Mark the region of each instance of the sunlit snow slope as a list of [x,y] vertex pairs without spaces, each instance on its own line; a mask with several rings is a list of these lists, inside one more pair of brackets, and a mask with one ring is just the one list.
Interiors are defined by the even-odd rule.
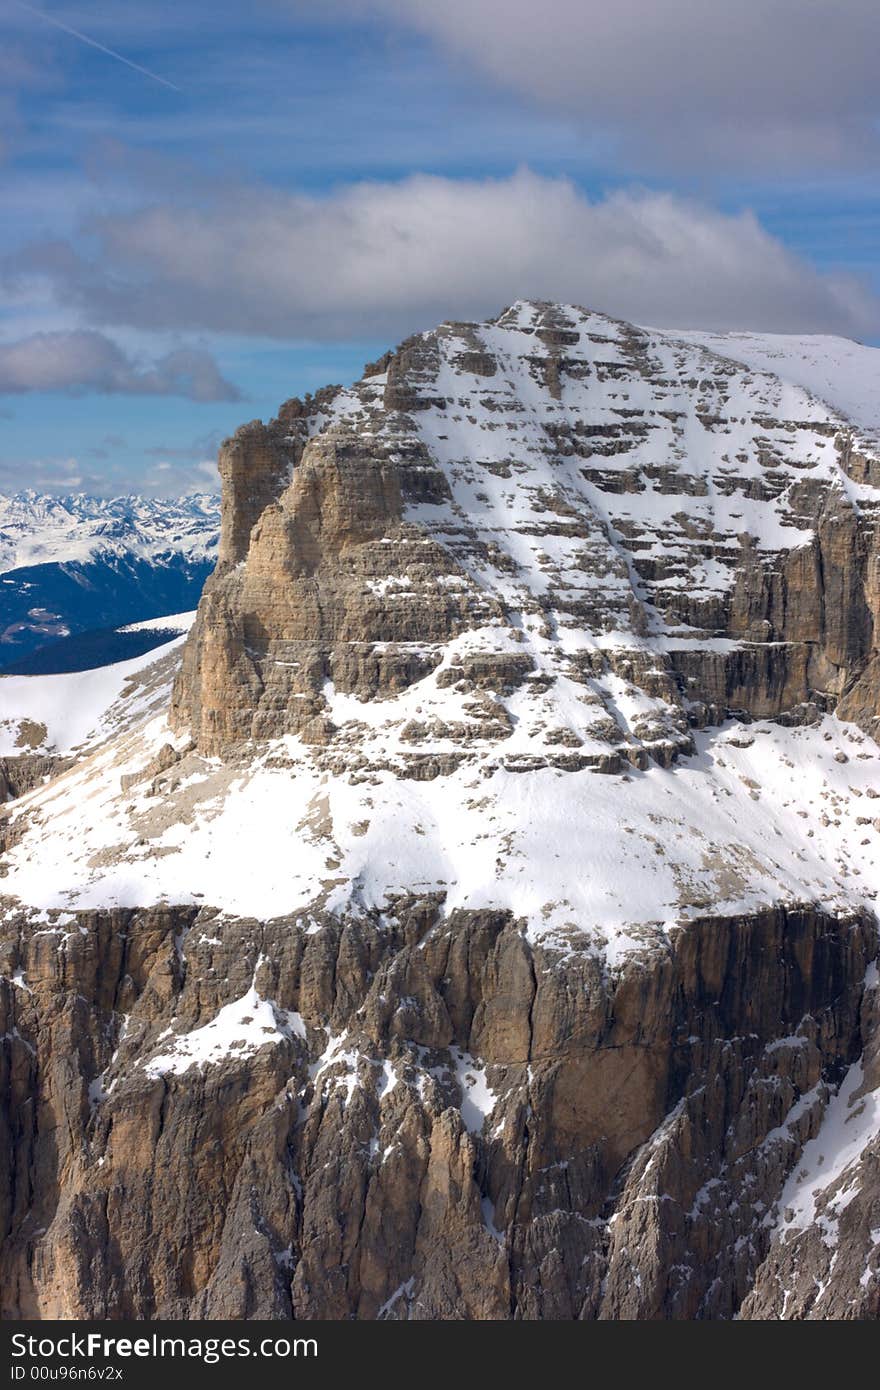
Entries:
[[848,339],[825,335],[786,335],[738,333],[712,333],[693,331],[675,335],[690,343],[699,344],[720,355],[744,364],[758,371],[771,373],[810,392],[839,411],[860,428],[873,433],[880,430],[880,354],[877,349]]
[[[181,634],[141,656],[125,662],[75,673],[40,676],[0,676],[0,756],[13,757],[26,753],[44,752],[62,756],[82,754],[125,726],[139,724],[146,713],[167,703],[174,666],[167,659],[179,650],[195,614],[188,613],[161,620],[162,624]],[[165,669],[165,681],[156,680],[156,672]]]
[[[880,490],[846,475],[838,441],[847,419],[788,378],[740,367],[676,336],[638,330],[578,309],[518,304],[489,325],[448,325],[408,347],[403,369],[382,365],[309,418],[306,450],[251,539],[248,557],[223,561],[190,642],[203,719],[214,677],[219,719],[246,702],[238,724],[253,731],[218,759],[178,710],[173,731],[159,715],[142,730],[109,742],[58,782],[15,807],[12,822],[34,818],[52,833],[23,837],[9,855],[6,892],[38,908],[203,900],[237,914],[383,910],[397,893],[439,893],[447,907],[508,907],[536,938],[587,935],[616,952],[698,914],[745,911],[774,902],[873,903],[880,883],[877,744],[862,730],[804,702],[809,662],[827,684],[838,677],[813,640],[775,640],[753,610],[781,564],[791,566],[788,594],[817,543],[816,505],[872,518]],[[302,578],[295,541],[300,489],[311,487],[310,452],[319,481],[353,453],[363,469],[409,467],[402,516],[373,523],[366,541],[318,544],[318,579]],[[797,707],[780,722],[727,723],[725,708],[749,699],[758,716]],[[132,779],[159,755],[175,766],[158,804],[152,778]],[[82,739],[95,718],[77,714],[64,746]],[[314,505],[321,526],[337,502]],[[734,635],[729,614],[748,603]],[[309,621],[316,636],[290,636]],[[294,520],[275,538],[286,508]],[[238,487],[257,486],[245,469]]]

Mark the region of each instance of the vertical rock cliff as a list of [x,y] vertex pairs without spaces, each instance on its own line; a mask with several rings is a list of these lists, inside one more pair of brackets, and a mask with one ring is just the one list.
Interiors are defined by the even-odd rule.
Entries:
[[690,338],[641,329],[569,306],[519,303],[488,324],[444,324],[379,359],[355,386],[284,404],[273,422],[248,424],[220,449],[224,491],[219,559],[177,669],[173,651],[133,674],[78,747],[44,745],[49,781],[12,787],[2,826],[3,927],[0,936],[0,1283],[3,1317],[198,1318],[876,1318],[880,1312],[880,997],[875,899],[880,888],[878,570],[880,455],[870,421],[851,419],[801,386],[794,357],[769,373]]

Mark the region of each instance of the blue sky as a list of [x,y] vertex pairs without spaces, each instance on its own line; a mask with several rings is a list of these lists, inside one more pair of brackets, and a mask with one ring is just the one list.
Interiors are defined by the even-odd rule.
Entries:
[[443,318],[492,314],[516,296],[565,297],[645,323],[845,334],[877,342],[880,326],[877,52],[880,26],[875,0],[745,0],[733,11],[712,0],[619,0],[614,8],[587,0],[445,0],[258,0],[246,7],[219,0],[154,0],[148,5],[0,0],[0,440],[0,488],[171,492],[213,484],[211,462],[219,439],[244,419],[270,416],[285,397],[357,376],[363,363],[405,335]]

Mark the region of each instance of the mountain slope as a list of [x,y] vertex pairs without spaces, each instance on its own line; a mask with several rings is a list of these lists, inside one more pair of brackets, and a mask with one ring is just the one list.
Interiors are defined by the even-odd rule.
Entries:
[[676,335],[686,342],[700,345],[721,356],[730,358],[757,371],[770,373],[806,390],[839,412],[861,430],[876,435],[880,428],[880,366],[877,349],[846,339],[825,335],[786,335],[735,333],[726,334],[692,331]]
[[6,1316],[724,1318],[880,1315],[876,1110],[878,1023],[876,898],[880,883],[877,617],[880,460],[867,429],[799,384],[677,336],[633,327],[569,306],[519,303],[488,324],[444,324],[374,363],[354,387],[284,404],[276,421],[246,425],[224,447],[220,553],[182,657],[169,710],[135,707],[55,778],[9,804],[4,824],[5,966],[0,995],[12,1105],[0,1115],[13,1164],[3,1212],[10,1232],[2,1269]]
[[31,490],[0,498],[0,570],[7,571],[45,564],[84,563],[109,555],[134,556],[151,561],[170,552],[185,554],[194,561],[214,559],[218,499],[205,493],[177,499],[131,497],[101,498],[80,494],[67,496],[42,495]]
[[33,676],[0,676],[0,756],[11,757],[25,749],[57,755],[82,754],[105,741],[117,727],[140,723],[149,708],[163,710],[169,692],[161,690],[154,704],[145,705],[141,693],[132,701],[132,688],[137,688],[145,671],[153,684],[153,667],[164,663],[172,675],[176,665],[163,660],[179,650],[195,613],[172,616],[161,620],[171,630],[159,630],[164,642],[129,660],[79,672]]
[[187,610],[194,606],[216,557],[218,500],[206,495],[174,500],[131,498],[52,497],[26,492],[0,499],[0,666],[10,666],[46,644],[70,635]]

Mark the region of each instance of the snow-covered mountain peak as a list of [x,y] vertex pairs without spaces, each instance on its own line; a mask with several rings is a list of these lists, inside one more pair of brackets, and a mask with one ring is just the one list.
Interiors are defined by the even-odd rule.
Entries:
[[[511,910],[534,935],[563,941],[584,933],[614,953],[706,910],[744,910],[779,900],[869,903],[880,884],[872,835],[853,840],[878,763],[871,734],[878,711],[873,619],[878,603],[875,525],[880,499],[878,460],[840,410],[794,380],[718,354],[704,344],[567,306],[519,302],[488,324],[449,323],[405,342],[350,388],[283,405],[275,422],[245,426],[220,452],[224,491],[221,554],[184,653],[169,726],[161,720],[96,754],[47,797],[68,829],[50,850],[25,836],[11,856],[7,890],[41,906],[204,896],[233,913],[385,911],[398,894],[436,894],[451,909],[493,905]],[[160,799],[118,787],[164,758],[175,765]]]
[[253,421],[222,446],[222,544],[190,635],[105,670],[0,680],[0,785],[4,936],[0,946],[0,1032],[13,1090],[4,1118],[14,1173],[28,1175],[4,1247],[11,1316],[552,1319],[876,1317],[878,1305],[878,1011],[876,898],[880,889],[880,539],[880,456],[858,410],[844,408],[846,353],[828,348],[823,389],[807,378],[806,347],[704,342],[617,322],[570,306],[520,302],[487,324],[445,323],[373,363],[355,386],[285,403],[268,426]]
[[690,331],[677,334],[682,340],[703,346],[713,352],[759,371],[772,374],[804,389],[826,403],[860,430],[876,436],[880,433],[880,349],[838,336],[763,334],[739,332],[725,334]]
[[177,551],[196,561],[208,558],[216,551],[220,499],[208,493],[172,499],[147,498],[136,496],[105,498],[76,494],[61,496],[26,490],[13,495],[0,495],[0,572],[41,564],[83,562],[110,555],[130,554],[147,559]]

